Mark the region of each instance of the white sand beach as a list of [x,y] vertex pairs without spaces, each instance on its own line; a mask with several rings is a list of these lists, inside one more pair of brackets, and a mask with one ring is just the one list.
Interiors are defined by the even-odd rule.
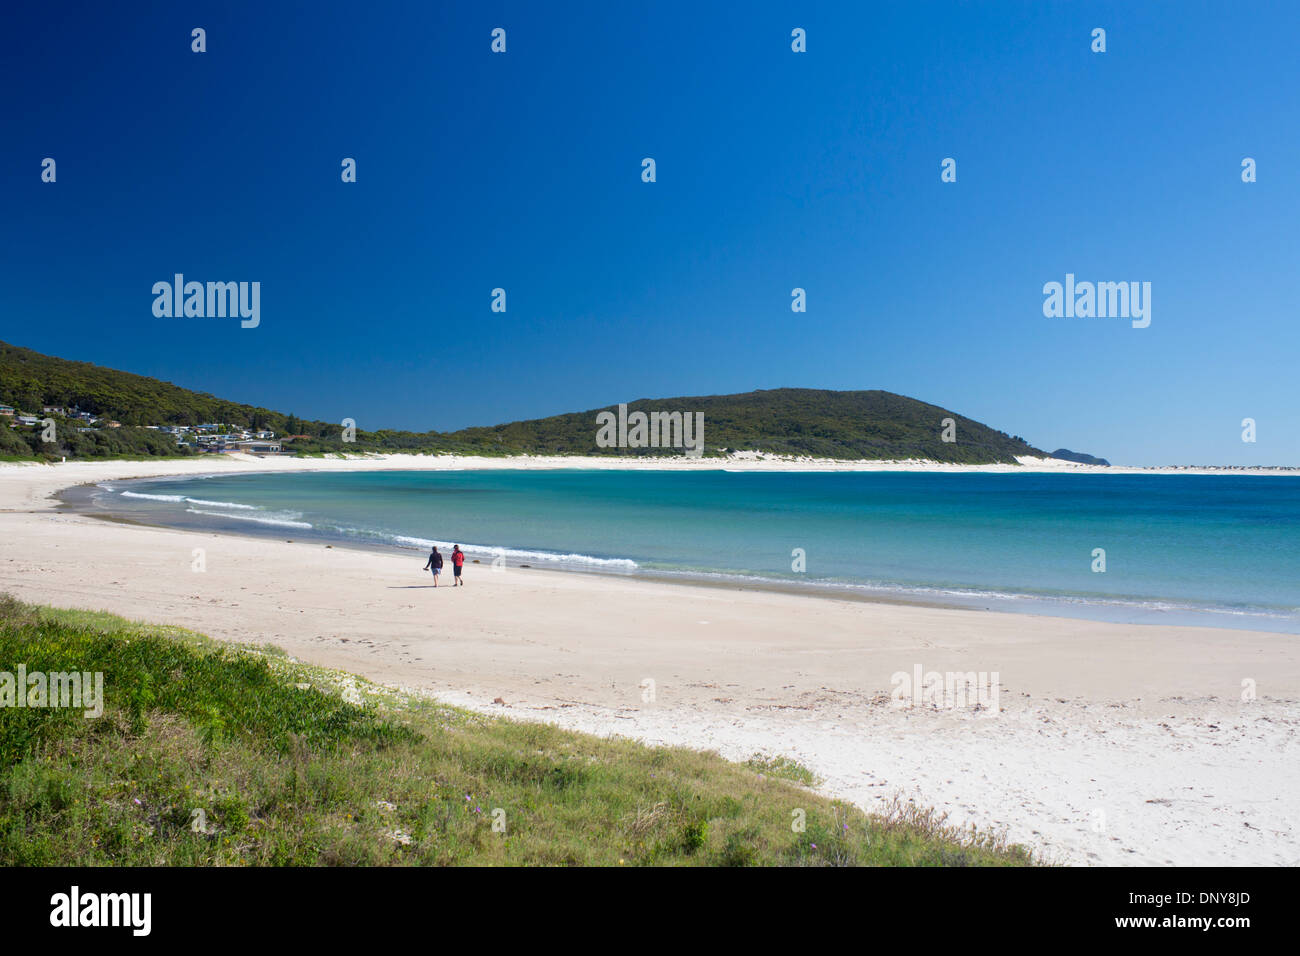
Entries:
[[[27,601],[106,610],[141,620],[183,625],[222,639],[279,646],[293,656],[485,711],[599,733],[714,750],[740,760],[757,753],[793,756],[822,777],[821,790],[873,809],[896,792],[950,812],[952,821],[999,829],[1057,862],[1077,864],[1294,865],[1300,861],[1300,637],[1210,628],[1119,624],[981,611],[856,602],[829,597],[518,568],[498,572],[470,563],[464,589],[430,588],[422,557],[280,540],[151,528],[61,511],[50,495],[72,485],[128,477],[308,469],[592,467],[717,468],[718,460],[482,459],[407,456],[314,460],[208,456],[192,461],[0,465],[0,589]],[[897,709],[890,698],[892,674],[923,670],[999,672],[1001,711]],[[950,470],[958,466],[798,461],[752,457],[727,460],[727,468]],[[1036,470],[1126,472],[1048,461],[1029,463]],[[190,569],[195,547],[206,549],[206,572]],[[1243,681],[1255,680],[1257,699],[1242,701]],[[642,699],[646,680],[654,681],[654,701]]]

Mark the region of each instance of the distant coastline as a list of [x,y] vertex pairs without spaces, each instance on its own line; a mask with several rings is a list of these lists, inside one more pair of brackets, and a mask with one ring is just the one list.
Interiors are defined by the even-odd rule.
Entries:
[[[212,474],[332,470],[346,471],[387,470],[558,469],[660,470],[928,472],[943,473],[1036,473],[1134,475],[1146,474],[1300,476],[1300,466],[1161,465],[1157,466],[1094,465],[1049,458],[1023,457],[1016,463],[965,464],[924,460],[833,459],[742,451],[716,457],[658,456],[511,455],[489,456],[390,453],[336,454],[303,457],[263,456],[238,453],[180,458],[116,458],[80,459],[63,462],[25,461],[0,461],[0,471],[43,469],[71,475],[65,486],[97,480]],[[83,471],[104,477],[80,479],[72,473]]]

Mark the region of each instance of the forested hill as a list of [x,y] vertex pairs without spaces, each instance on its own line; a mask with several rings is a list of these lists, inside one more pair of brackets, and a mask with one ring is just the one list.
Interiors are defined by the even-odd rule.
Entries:
[[[915,458],[964,463],[1014,462],[1016,456],[1045,454],[1022,440],[940,407],[885,391],[840,391],[788,388],[735,394],[629,401],[628,412],[674,411],[703,413],[706,452],[713,455],[720,451],[755,450],[781,454],[846,459],[900,459]],[[598,454],[593,424],[597,414],[611,407],[458,432],[450,436],[484,447],[531,448],[554,453]],[[954,420],[954,442],[942,441],[943,419]],[[640,453],[664,453],[651,448]]]
[[153,378],[82,362],[60,359],[0,341],[0,402],[32,414],[40,414],[42,405],[73,407],[129,425],[193,425],[210,422],[229,422],[283,431],[289,416],[255,406],[228,401]]
[[[14,406],[18,412],[41,416],[43,405],[79,410],[124,426],[113,430],[62,428],[58,445],[42,443],[23,429],[0,428],[0,455],[22,457],[24,441],[33,456],[94,457],[127,454],[185,454],[170,439],[142,426],[220,423],[274,431],[277,436],[304,436],[285,446],[301,453],[391,451],[474,454],[681,454],[679,449],[601,447],[597,445],[597,414],[614,406],[533,420],[445,433],[357,429],[355,443],[343,443],[341,424],[303,419],[287,413],[223,399],[144,376],[50,356],[0,342],[0,404]],[[738,394],[631,401],[627,411],[703,413],[705,455],[741,450],[844,459],[925,459],[964,463],[1014,462],[1016,455],[1044,455],[1022,440],[942,408],[885,391],[836,391],[789,388]],[[942,441],[943,419],[955,420],[954,442]]]

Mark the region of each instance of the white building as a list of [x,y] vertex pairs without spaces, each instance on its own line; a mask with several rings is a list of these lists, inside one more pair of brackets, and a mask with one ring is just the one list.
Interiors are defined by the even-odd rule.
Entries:
[[233,446],[235,450],[250,454],[279,454],[283,448],[279,442],[258,440],[236,442]]

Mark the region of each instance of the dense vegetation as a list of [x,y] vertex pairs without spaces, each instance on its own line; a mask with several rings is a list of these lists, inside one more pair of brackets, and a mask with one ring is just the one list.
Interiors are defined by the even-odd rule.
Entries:
[[[52,357],[0,342],[0,401],[38,415],[42,405],[73,406],[128,426],[187,425],[216,422],[273,430],[278,436],[303,435],[291,447],[300,454],[367,451],[472,454],[649,455],[674,453],[663,449],[598,448],[596,413],[613,407],[455,432],[356,431],[356,442],[344,443],[339,424],[308,420],[258,407],[235,403],[146,377]],[[632,401],[628,411],[703,412],[706,455],[739,450],[845,459],[924,459],[962,463],[1014,462],[1016,456],[1044,454],[1021,440],[939,407],[884,391],[833,391],[809,389],[778,389],[730,395]],[[0,456],[82,457],[184,453],[168,438],[146,429],[112,429],[113,434],[81,433],[61,422],[56,443],[42,443],[37,429],[0,437]],[[955,442],[943,442],[941,422],[947,417],[956,421]]]
[[[628,411],[684,411],[703,412],[705,443],[710,455],[726,450],[754,450],[786,455],[849,459],[924,459],[963,463],[1014,462],[1017,455],[1043,455],[1026,442],[939,407],[885,391],[840,391],[788,388],[728,395],[629,401]],[[662,449],[598,449],[595,444],[595,410],[459,432],[454,436],[483,447],[528,448],[554,454],[593,454],[615,452],[626,454],[663,454]],[[942,422],[946,417],[955,420],[955,442],[942,441]]]
[[[221,645],[180,629],[144,626],[102,613],[33,607],[0,594],[0,667],[33,671],[101,671],[105,702],[102,716],[87,719],[81,709],[0,707],[0,866],[431,864],[726,865],[1024,865],[1030,854],[991,835],[946,826],[942,818],[898,800],[887,815],[869,815],[806,790],[812,774],[787,758],[758,758],[743,766],[705,753],[596,737],[479,715],[364,684],[353,677],[296,663],[269,647],[260,651]],[[802,810],[805,829],[791,826]]]
[[126,427],[79,432],[78,428],[82,423],[54,416],[56,442],[44,442],[44,428],[38,427],[10,428],[0,420],[0,459],[60,458],[114,458],[181,457],[198,454],[193,448],[179,447],[171,436],[147,428]]
[[[291,417],[270,410],[234,403],[147,377],[102,367],[90,363],[65,360],[0,342],[0,402],[43,419],[42,406],[76,407],[95,416],[120,422],[123,427],[86,432],[76,430],[85,423],[54,416],[56,442],[42,442],[42,428],[0,428],[0,456],[57,458],[174,456],[195,455],[194,449],[178,448],[173,438],[143,427],[147,425],[194,425],[211,422],[222,422],[275,430],[277,434],[302,433],[287,426],[299,424]],[[318,425],[318,434],[338,434],[337,426],[320,423],[302,423]]]
[[1059,459],[1083,464],[1109,466],[1110,462],[1105,459],[1083,453],[1074,452],[1070,450],[1061,448],[1056,450],[1051,453],[1051,457]]

